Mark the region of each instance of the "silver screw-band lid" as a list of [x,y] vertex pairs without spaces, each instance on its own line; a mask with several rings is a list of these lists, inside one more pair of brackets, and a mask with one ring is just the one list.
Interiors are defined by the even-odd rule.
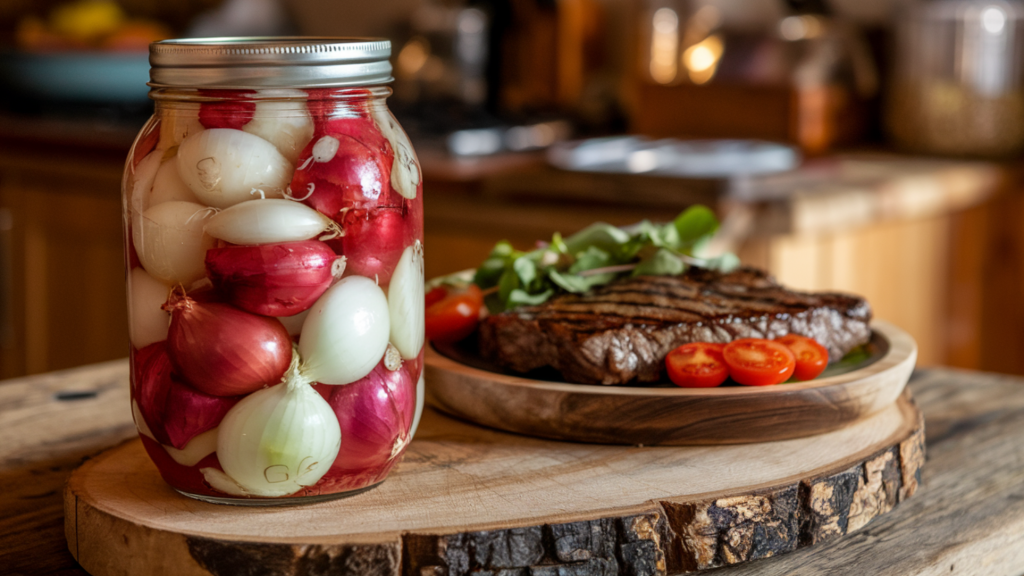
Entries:
[[164,40],[150,44],[150,86],[154,88],[182,88],[255,89],[262,88],[355,86],[384,84],[393,81],[390,61],[391,43],[387,39],[361,38],[273,37],[235,37]]

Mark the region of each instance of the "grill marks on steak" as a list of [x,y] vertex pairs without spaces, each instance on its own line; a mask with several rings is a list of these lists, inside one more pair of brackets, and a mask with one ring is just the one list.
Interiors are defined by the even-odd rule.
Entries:
[[726,343],[742,337],[774,338],[791,333],[812,337],[828,349],[834,361],[870,338],[870,307],[863,298],[833,293],[801,293],[782,288],[762,271],[746,267],[727,274],[692,267],[681,276],[646,276],[617,281],[584,294],[564,294],[537,306],[524,307],[488,317],[480,326],[480,354],[501,366],[521,373],[549,365],[560,371],[567,382],[617,384],[635,381],[648,382],[664,380],[664,359],[668,352],[681,344],[698,341]]

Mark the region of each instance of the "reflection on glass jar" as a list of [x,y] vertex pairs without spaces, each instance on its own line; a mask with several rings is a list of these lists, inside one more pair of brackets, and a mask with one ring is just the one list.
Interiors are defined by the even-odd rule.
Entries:
[[424,328],[422,188],[419,164],[408,138],[385,104],[390,79],[389,42],[306,39],[242,39],[158,42],[151,49],[154,116],[142,130],[130,154],[122,184],[132,363],[132,410],[143,444],[166,481],[181,493],[208,501],[260,504],[318,500],[363,490],[381,482],[401,457],[413,434],[422,388]]

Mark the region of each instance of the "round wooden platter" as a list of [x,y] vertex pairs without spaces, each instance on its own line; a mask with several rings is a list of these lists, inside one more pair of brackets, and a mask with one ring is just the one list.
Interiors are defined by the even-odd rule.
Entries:
[[912,336],[892,324],[877,320],[872,324],[871,359],[856,370],[808,381],[765,387],[730,386],[706,389],[688,389],[668,385],[654,387],[582,385],[532,379],[498,371],[464,350],[449,348],[443,354],[428,345],[424,360],[431,402],[444,412],[493,428],[550,439],[611,444],[654,445],[694,445],[748,443],[803,437],[838,429],[891,405],[899,397],[913,370],[918,350]]
[[667,447],[638,447],[556,442],[480,428],[428,409],[404,459],[380,486],[356,496],[304,506],[260,508],[216,505],[185,498],[165,485],[137,440],[118,446],[90,460],[72,474],[65,491],[66,534],[70,550],[83,568],[95,576],[146,574],[151,576],[340,574],[399,576],[490,574],[527,575],[668,574],[734,564],[781,554],[854,531],[915,492],[923,459],[923,421],[908,392],[887,408],[844,429],[813,437],[748,445]]

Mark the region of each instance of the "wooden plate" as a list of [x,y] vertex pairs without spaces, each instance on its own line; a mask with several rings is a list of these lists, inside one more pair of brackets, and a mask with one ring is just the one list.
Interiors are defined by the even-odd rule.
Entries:
[[649,387],[583,385],[521,377],[494,368],[465,348],[427,346],[425,372],[429,400],[440,410],[482,425],[521,434],[559,440],[609,444],[662,445],[728,444],[773,441],[814,435],[838,429],[889,406],[899,397],[915,365],[917,345],[911,336],[892,324],[875,320],[869,358],[849,371],[831,372],[811,381],[766,387],[723,387],[707,389],[686,389],[669,385]]

